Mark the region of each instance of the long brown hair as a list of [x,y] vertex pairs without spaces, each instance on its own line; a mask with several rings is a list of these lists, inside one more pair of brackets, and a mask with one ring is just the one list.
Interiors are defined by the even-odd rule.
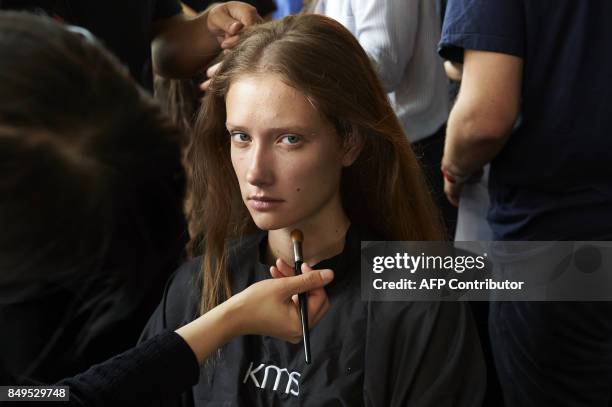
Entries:
[[434,205],[408,139],[389,102],[386,94],[367,55],[350,32],[337,22],[323,16],[304,14],[249,28],[244,33],[239,44],[228,56],[214,79],[195,126],[195,136],[188,154],[192,167],[193,216],[191,228],[196,233],[190,243],[191,254],[203,254],[201,312],[205,312],[231,296],[227,266],[227,239],[240,237],[256,228],[242,201],[238,183],[231,164],[228,134],[225,125],[226,115],[225,96],[233,80],[244,74],[272,73],[280,76],[283,81],[303,93],[318,111],[334,124],[342,138],[359,136],[365,145],[354,164],[343,172],[341,190],[344,208],[351,222],[362,226],[389,240],[443,240],[444,236],[438,211]]

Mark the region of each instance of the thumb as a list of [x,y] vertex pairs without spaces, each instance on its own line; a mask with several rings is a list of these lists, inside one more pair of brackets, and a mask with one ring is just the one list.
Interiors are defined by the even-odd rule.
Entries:
[[316,272],[312,272],[291,277],[287,277],[282,279],[285,283],[284,289],[287,295],[291,295],[305,292],[323,287],[333,280],[334,274],[332,270],[326,269]]

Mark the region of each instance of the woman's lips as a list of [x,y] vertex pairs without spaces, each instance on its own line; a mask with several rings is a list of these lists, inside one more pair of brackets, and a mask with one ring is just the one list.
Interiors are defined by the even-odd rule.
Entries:
[[249,197],[247,201],[249,207],[255,210],[260,211],[270,211],[278,208],[283,202],[283,200],[276,199],[264,197]]

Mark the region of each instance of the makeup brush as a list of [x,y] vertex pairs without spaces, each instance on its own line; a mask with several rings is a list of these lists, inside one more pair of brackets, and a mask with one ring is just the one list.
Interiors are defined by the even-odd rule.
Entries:
[[[307,293],[302,293],[298,295],[299,301],[299,307],[302,327],[305,358],[306,364],[311,364],[310,343],[307,304]],[[295,275],[302,274],[301,267],[303,262],[302,251],[303,234],[300,229],[296,229],[291,232],[291,238],[293,246],[294,256],[294,267]]]

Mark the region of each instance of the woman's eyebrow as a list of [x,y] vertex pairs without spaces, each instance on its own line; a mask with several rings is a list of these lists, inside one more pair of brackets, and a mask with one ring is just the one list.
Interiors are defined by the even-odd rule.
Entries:
[[293,132],[300,133],[311,133],[312,131],[313,130],[306,127],[295,125],[297,126],[285,126],[268,128],[267,130],[268,132],[279,133],[295,133]]
[[226,122],[226,128],[231,129],[229,128],[234,129],[242,129],[245,127],[241,126],[232,124],[228,122]]
[[[287,126],[283,126],[273,127],[266,128],[266,133],[291,133],[310,134],[314,132],[314,129],[298,125],[291,125]],[[227,121],[226,126],[228,129],[237,130],[248,131],[248,126],[235,125],[228,122]]]

